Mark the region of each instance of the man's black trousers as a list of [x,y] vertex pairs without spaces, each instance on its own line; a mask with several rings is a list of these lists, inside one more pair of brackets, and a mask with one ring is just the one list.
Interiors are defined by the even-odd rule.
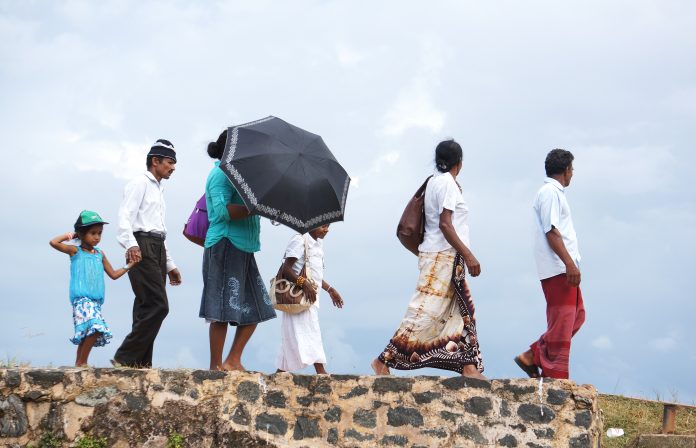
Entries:
[[133,308],[133,322],[131,330],[114,356],[115,361],[126,366],[139,367],[151,367],[154,342],[163,321],[167,315],[169,310],[166,289],[166,253],[164,240],[153,237],[143,236],[135,234],[142,256],[142,261],[129,270],[128,274],[135,297]]

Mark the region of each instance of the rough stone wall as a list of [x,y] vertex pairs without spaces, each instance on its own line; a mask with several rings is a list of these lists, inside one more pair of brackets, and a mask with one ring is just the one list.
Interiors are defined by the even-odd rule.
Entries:
[[538,380],[496,380],[488,382],[463,378],[352,376],[348,375],[308,376],[287,374],[229,373],[202,370],[112,369],[0,369],[0,446],[15,447],[37,442],[47,432],[64,441],[66,446],[83,436],[106,437],[110,447],[164,447],[174,432],[181,435],[189,447],[316,447],[329,446],[352,447],[470,447],[491,446],[540,448],[563,447],[582,448],[597,447],[601,431],[596,390],[590,386],[578,386],[569,381],[545,381],[540,398]]

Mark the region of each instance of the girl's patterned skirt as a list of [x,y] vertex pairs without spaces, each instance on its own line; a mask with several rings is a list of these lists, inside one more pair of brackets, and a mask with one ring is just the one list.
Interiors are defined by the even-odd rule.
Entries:
[[82,298],[74,299],[72,303],[73,307],[74,337],[69,340],[74,344],[78,345],[87,337],[99,332],[99,334],[94,346],[103,346],[107,344],[112,337],[111,331],[106,323],[103,319],[101,311],[101,303],[95,300],[84,297]]

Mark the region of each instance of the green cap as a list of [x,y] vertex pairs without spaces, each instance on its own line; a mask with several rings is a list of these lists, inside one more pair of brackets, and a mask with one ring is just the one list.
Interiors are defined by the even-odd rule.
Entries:
[[80,214],[74,226],[75,231],[79,230],[77,229],[97,224],[108,224],[108,222],[103,221],[101,217],[95,212],[87,210],[83,210]]

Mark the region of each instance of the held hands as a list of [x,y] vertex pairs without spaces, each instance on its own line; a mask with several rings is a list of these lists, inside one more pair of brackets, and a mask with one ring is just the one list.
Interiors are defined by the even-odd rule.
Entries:
[[581,275],[580,271],[574,263],[570,263],[572,264],[566,265],[566,271],[567,281],[568,285],[572,287],[576,287],[580,285],[581,279]]
[[338,292],[335,288],[331,287],[328,291],[329,295],[331,298],[334,305],[338,308],[342,308],[344,303],[342,298]]
[[476,258],[472,253],[470,253],[464,257],[464,261],[466,265],[467,269],[472,277],[477,277],[481,272],[481,268],[480,264]]
[[137,263],[141,261],[142,259],[142,255],[139,247],[138,246],[134,246],[127,249],[126,254],[126,262],[129,263]]

